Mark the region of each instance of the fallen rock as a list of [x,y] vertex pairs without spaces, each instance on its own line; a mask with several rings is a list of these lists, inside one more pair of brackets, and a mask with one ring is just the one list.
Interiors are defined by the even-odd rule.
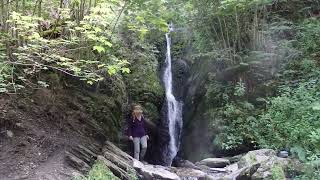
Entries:
[[180,180],[180,177],[176,174],[169,171],[165,169],[165,167],[153,165],[145,165],[139,161],[135,160],[133,160],[133,167],[142,175],[145,180],[154,180],[152,179],[161,180]]
[[221,168],[225,167],[230,164],[230,161],[228,159],[220,158],[206,158],[208,159],[200,160],[202,161],[196,163],[196,165],[203,165],[207,166],[211,168]]

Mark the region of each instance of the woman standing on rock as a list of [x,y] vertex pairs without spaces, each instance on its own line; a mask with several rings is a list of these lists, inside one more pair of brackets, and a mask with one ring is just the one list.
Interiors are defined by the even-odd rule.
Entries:
[[145,125],[145,119],[144,119],[142,107],[139,105],[138,105],[133,106],[133,107],[131,116],[129,117],[128,124],[128,133],[129,139],[133,141],[134,147],[134,158],[142,161],[145,155],[147,148],[147,141],[149,138],[150,137],[146,134]]

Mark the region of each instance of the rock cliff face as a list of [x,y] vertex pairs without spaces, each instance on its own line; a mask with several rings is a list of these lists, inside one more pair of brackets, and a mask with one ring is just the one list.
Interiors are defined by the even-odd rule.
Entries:
[[218,148],[213,146],[213,142],[214,136],[217,132],[210,128],[213,120],[206,116],[206,113],[210,107],[209,108],[206,93],[206,86],[210,81],[210,74],[220,71],[221,66],[219,62],[208,59],[202,58],[204,59],[199,59],[190,65],[190,72],[186,82],[186,86],[184,94],[184,124],[181,152],[183,157],[192,161],[197,161],[211,156],[218,153]]
[[183,90],[184,111],[183,116],[184,124],[182,141],[181,154],[184,158],[195,161],[209,157],[212,155],[223,156],[234,153],[229,151],[224,151],[215,146],[213,143],[216,136],[220,132],[221,126],[221,119],[218,117],[213,117],[208,115],[208,111],[216,109],[220,106],[219,102],[223,98],[217,94],[218,99],[214,100],[210,100],[208,96],[206,96],[208,84],[218,84],[226,87],[235,84],[241,80],[245,84],[246,90],[246,97],[249,102],[256,103],[256,97],[266,97],[264,96],[274,94],[274,84],[273,79],[276,78],[280,68],[280,63],[284,56],[278,51],[275,59],[274,54],[259,52],[255,52],[250,55],[251,60],[247,63],[240,63],[239,65],[231,66],[227,66],[225,60],[213,59],[209,57],[202,57],[197,59],[192,62],[189,61],[189,68],[188,72],[182,80],[185,80],[182,92]]

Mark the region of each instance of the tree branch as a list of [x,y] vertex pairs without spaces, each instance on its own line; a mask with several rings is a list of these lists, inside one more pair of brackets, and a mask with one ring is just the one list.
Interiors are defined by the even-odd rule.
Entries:
[[56,70],[60,72],[64,73],[73,77],[82,78],[87,78],[84,76],[78,76],[67,71],[67,70],[52,66],[48,65],[40,64],[36,62],[34,64],[30,64],[15,62],[9,61],[5,61],[4,63],[16,65],[23,66],[31,66],[40,67],[38,68],[42,67],[46,67],[51,69]]
[[127,5],[127,1],[125,1],[125,3],[122,8],[117,18],[115,23],[111,32],[111,37],[112,37],[115,30],[116,26],[117,25],[120,18]]

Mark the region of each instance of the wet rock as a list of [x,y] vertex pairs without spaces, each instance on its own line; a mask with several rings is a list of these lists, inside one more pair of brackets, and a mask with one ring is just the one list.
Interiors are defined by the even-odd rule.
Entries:
[[220,158],[206,158],[208,159],[204,159],[199,162],[195,163],[198,165],[205,165],[212,168],[220,168],[225,167],[230,164],[230,161],[228,159]]
[[143,179],[148,180],[154,179],[161,180],[180,180],[180,177],[176,174],[169,171],[165,169],[166,168],[162,166],[150,165],[145,165],[139,161],[135,160],[133,162],[133,166],[143,177]]
[[290,154],[286,151],[281,151],[278,153],[278,157],[283,158],[287,158],[289,155]]
[[180,159],[175,162],[176,163],[176,167],[191,168],[195,169],[199,169],[195,164],[190,161],[182,159]]
[[245,155],[241,154],[239,155],[237,155],[232,157],[226,158],[229,159],[230,163],[235,163],[239,161],[240,161],[240,159]]
[[181,179],[205,179],[208,174],[202,171],[194,169],[188,168],[177,168],[173,170]]

